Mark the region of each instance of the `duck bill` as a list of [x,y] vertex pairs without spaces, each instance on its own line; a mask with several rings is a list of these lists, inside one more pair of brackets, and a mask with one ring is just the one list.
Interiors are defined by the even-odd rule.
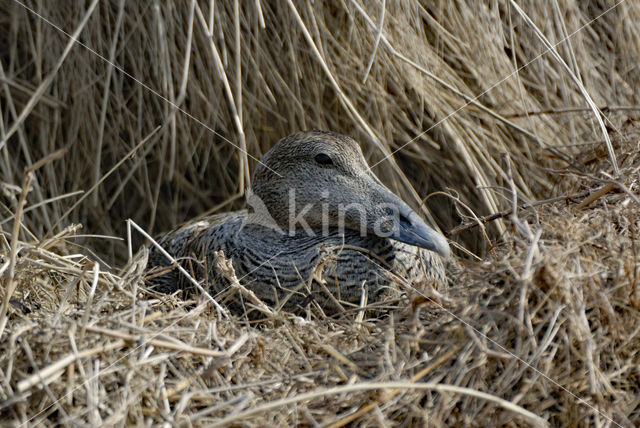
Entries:
[[421,247],[435,252],[446,258],[450,255],[450,249],[447,241],[444,236],[427,225],[412,209],[404,213],[400,212],[399,219],[397,225],[388,237],[406,244]]
[[449,245],[445,237],[440,233],[428,226],[422,218],[403,201],[380,183],[376,186],[379,194],[385,202],[395,213],[392,219],[394,224],[392,229],[385,234],[377,233],[380,236],[384,236],[409,245],[421,247],[435,252],[446,258],[450,255],[450,250]]

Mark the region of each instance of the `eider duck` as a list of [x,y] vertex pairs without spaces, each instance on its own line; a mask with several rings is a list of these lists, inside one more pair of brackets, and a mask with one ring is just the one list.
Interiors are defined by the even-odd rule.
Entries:
[[[442,259],[448,257],[450,251],[446,238],[426,224],[415,211],[385,186],[370,170],[359,145],[352,138],[325,131],[310,131],[293,134],[281,140],[264,155],[254,172],[251,190],[246,193],[248,209],[209,216],[187,224],[161,237],[158,242],[200,281],[206,278],[206,286],[212,294],[223,292],[229,281],[216,271],[215,252],[220,251],[230,260],[241,283],[271,308],[297,311],[313,303],[329,314],[358,306],[365,287],[369,304],[378,301],[390,291],[397,291],[398,275],[417,287],[429,281],[444,281],[445,275]],[[147,269],[165,268],[149,281],[154,289],[164,293],[194,287],[158,249],[151,248]]]

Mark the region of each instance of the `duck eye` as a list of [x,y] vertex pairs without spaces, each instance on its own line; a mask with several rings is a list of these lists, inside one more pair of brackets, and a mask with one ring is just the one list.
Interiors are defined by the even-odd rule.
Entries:
[[321,165],[333,165],[333,161],[332,161],[331,157],[326,154],[322,153],[318,153],[314,158],[317,163]]

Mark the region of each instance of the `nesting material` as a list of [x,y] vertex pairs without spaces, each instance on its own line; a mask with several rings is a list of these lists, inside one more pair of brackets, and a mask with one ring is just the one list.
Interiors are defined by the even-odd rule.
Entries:
[[[46,2],[2,1],[0,5],[0,364],[0,425],[234,425],[498,426],[640,426],[640,207],[637,93],[640,82],[639,2],[536,2],[532,1],[386,2],[104,2]],[[232,287],[224,297],[257,307],[258,320],[220,311],[201,291],[189,297],[153,293],[145,284],[146,251],[129,261],[124,219],[132,218],[153,236],[203,212],[238,209],[255,160],[284,135],[314,127],[355,136],[372,166],[396,149],[395,159],[375,166],[376,175],[412,206],[435,191],[445,191],[427,201],[437,223],[461,245],[448,267],[448,287],[415,291],[398,282],[404,294],[371,309],[365,292],[358,309],[330,318],[315,310],[297,317],[266,306],[227,268]],[[473,219],[497,213],[496,219],[479,228]],[[71,39],[40,17],[79,38]],[[603,111],[597,116],[588,98]]]
[[[203,425],[241,423],[250,426],[308,424],[380,423],[497,424],[572,426],[590,423],[637,425],[640,364],[638,235],[639,157],[635,151],[623,152],[626,180],[585,207],[570,199],[518,211],[506,221],[510,231],[484,262],[466,261],[450,266],[450,285],[447,289],[408,292],[403,299],[386,302],[387,315],[370,317],[367,311],[329,318],[312,311],[305,318],[268,310],[238,283],[229,291],[248,305],[257,305],[263,317],[259,320],[221,314],[206,297],[185,301],[171,295],[157,295],[144,287],[145,252],[120,275],[107,274],[91,257],[60,254],[20,241],[15,276],[18,290],[10,306],[7,327],[1,339],[2,395],[2,420],[6,423],[86,423],[90,424],[195,423]],[[594,181],[582,183],[595,194],[605,185]],[[50,246],[64,248],[66,237],[62,236]]]

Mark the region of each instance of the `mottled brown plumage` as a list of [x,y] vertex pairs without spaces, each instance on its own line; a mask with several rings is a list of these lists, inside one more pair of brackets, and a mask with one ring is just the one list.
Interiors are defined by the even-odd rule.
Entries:
[[[254,172],[252,190],[247,196],[248,210],[214,215],[188,224],[162,237],[159,243],[200,280],[206,277],[208,287],[216,292],[223,291],[228,282],[215,271],[214,251],[222,250],[232,263],[240,282],[267,304],[294,311],[315,300],[327,313],[358,304],[364,286],[367,290],[369,303],[379,300],[382,295],[398,290],[391,277],[398,275],[417,287],[429,280],[444,281],[444,270],[440,255],[447,256],[450,251],[444,237],[431,229],[403,202],[385,187],[369,169],[357,143],[348,137],[323,131],[312,131],[294,134],[278,142],[264,157]],[[151,281],[156,289],[167,292],[191,286],[175,268]],[[168,266],[171,262],[152,248],[149,260],[149,267]]]

